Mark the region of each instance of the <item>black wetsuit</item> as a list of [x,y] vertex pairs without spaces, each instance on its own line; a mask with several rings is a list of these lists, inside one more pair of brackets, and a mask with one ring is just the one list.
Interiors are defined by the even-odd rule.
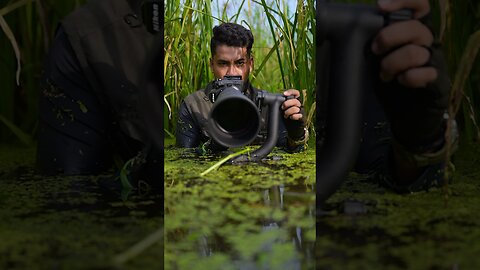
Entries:
[[139,86],[144,76],[143,72],[148,52],[155,42],[155,36],[148,32],[141,20],[140,1],[98,0],[90,2],[67,16],[58,27],[53,45],[45,62],[45,66],[40,85],[40,125],[38,135],[37,163],[41,172],[48,174],[94,174],[102,172],[112,167],[114,158],[123,163],[137,156],[139,160],[149,156],[148,160],[156,167],[164,164],[156,164],[160,159],[160,153],[152,153],[149,141],[142,118],[139,114]]

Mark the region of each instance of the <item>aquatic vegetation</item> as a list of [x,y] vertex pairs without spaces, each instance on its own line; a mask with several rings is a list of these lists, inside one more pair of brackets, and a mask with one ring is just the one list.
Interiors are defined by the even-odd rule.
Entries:
[[261,162],[238,165],[224,165],[201,178],[198,174],[222,158],[213,156],[201,157],[187,151],[168,146],[165,153],[165,269],[238,269],[244,267],[258,269],[276,266],[271,269],[314,269],[313,259],[315,234],[314,204],[315,154],[313,149],[303,153],[287,154],[277,150],[270,154],[269,159]]
[[[91,177],[42,177],[33,171],[35,149],[16,146],[1,146],[0,151],[0,217],[3,221],[0,225],[0,268],[13,269],[50,269],[55,267],[73,269],[109,268],[118,264],[124,269],[146,269],[165,265],[165,269],[217,269],[260,268],[265,265],[275,265],[276,269],[313,269],[317,268],[340,269],[455,269],[475,269],[479,267],[480,208],[478,179],[480,175],[480,147],[475,144],[462,144],[454,159],[457,168],[451,186],[451,197],[446,206],[441,189],[402,195],[392,193],[370,182],[362,175],[354,174],[329,201],[330,210],[317,219],[317,236],[315,236],[314,193],[314,149],[291,155],[275,150],[266,161],[246,166],[225,165],[201,178],[198,174],[219,160],[220,156],[200,156],[167,146],[165,153],[165,220],[159,213],[163,198],[130,196],[127,201],[122,201],[119,192],[107,185],[113,180],[107,176]],[[163,223],[165,227],[163,234],[158,233]]]
[[[480,208],[478,175],[480,147],[474,144],[464,144],[454,158],[457,169],[454,175],[454,181],[450,184],[451,194],[446,204],[441,187],[426,191],[410,194],[396,194],[379,187],[374,183],[369,183],[366,178],[359,175],[353,175],[329,201],[332,210],[317,219],[316,264],[318,268],[337,269],[475,269],[480,265],[480,260],[477,255],[480,250],[480,246],[477,240],[480,236]],[[357,210],[347,209],[356,204]]]
[[245,149],[235,153],[229,155],[218,162],[216,163],[212,166],[201,173],[200,172],[200,176],[204,176],[211,171],[216,169],[226,162],[233,158],[243,154],[247,154],[251,152],[251,150],[247,148],[248,149]]
[[[48,177],[37,174],[34,170],[35,149],[29,147],[0,145],[0,220],[0,238],[3,242],[0,246],[0,269],[110,269],[117,265],[124,269],[160,269],[163,265],[163,241],[156,241],[132,256],[132,248],[143,239],[158,230],[163,224],[161,209],[163,197],[156,195],[147,195],[131,194],[127,202],[120,199],[120,183],[109,174],[92,176]],[[116,182],[118,188],[114,188]]]

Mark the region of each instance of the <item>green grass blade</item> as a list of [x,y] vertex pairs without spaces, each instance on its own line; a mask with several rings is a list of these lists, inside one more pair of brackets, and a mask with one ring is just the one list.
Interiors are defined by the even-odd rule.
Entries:
[[453,107],[453,111],[454,113],[458,112],[464,93],[464,88],[477,57],[478,53],[480,49],[480,30],[470,36],[465,49],[459,65],[457,70],[455,76],[452,89],[452,99],[451,103]]
[[[270,50],[263,60],[259,67],[254,70],[253,75],[254,78],[261,72],[269,59],[274,52],[276,52],[280,43],[283,39],[283,36],[280,40],[276,40],[275,44]],[[252,81],[253,83],[253,80]]]
[[216,163],[200,174],[201,177],[205,176],[205,175],[214,170],[218,168],[223,164],[232,158],[241,155],[250,151],[251,150],[249,146],[245,149],[240,151],[229,155]]
[[[262,5],[265,11],[271,32],[272,37],[275,42],[276,42],[276,34],[273,27],[272,21],[273,15],[268,12],[269,10],[268,6],[265,1],[266,0],[262,0]],[[280,55],[280,50],[279,52],[278,46],[276,51],[278,60],[278,61],[282,79],[283,84],[283,88],[286,89],[287,87],[287,85],[285,81],[285,75],[282,63],[282,59]]]
[[154,244],[161,241],[163,239],[164,231],[163,227],[162,227],[157,230],[139,242],[134,245],[124,252],[114,257],[114,262],[115,266],[119,267],[126,263],[128,261],[136,257],[140,254],[145,250]]
[[33,140],[32,137],[23,131],[10,121],[7,119],[2,115],[0,115],[0,122],[2,122],[22,143],[28,146],[32,145],[33,144]]
[[0,16],[3,16],[11,12],[16,9],[25,5],[34,0],[21,0],[9,5],[8,5],[1,9],[0,10]]
[[3,16],[0,15],[0,26],[10,41],[13,48],[17,61],[16,81],[17,85],[20,85],[20,77],[21,67],[20,50],[18,44],[14,35],[11,29],[5,20]]

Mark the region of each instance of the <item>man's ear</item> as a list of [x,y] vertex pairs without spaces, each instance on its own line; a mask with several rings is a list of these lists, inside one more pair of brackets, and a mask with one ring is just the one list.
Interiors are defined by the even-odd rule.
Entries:
[[209,67],[210,65],[211,72],[213,72],[213,58],[210,58]]

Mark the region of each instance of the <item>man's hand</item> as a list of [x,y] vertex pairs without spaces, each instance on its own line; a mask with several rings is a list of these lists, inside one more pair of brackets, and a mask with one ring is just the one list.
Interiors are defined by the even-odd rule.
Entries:
[[373,53],[382,57],[380,68],[380,77],[382,81],[389,82],[395,79],[402,85],[411,88],[419,88],[426,87],[428,83],[435,81],[438,75],[436,68],[429,66],[423,66],[429,62],[431,55],[429,48],[435,39],[429,28],[417,19],[421,18],[430,12],[429,0],[378,0],[378,6],[381,11],[387,12],[391,12],[403,9],[409,9],[413,11],[414,19],[406,21],[394,23],[382,29],[373,40],[372,45],[372,49]]
[[384,12],[391,12],[403,9],[410,9],[413,13],[413,19],[394,23],[382,28],[372,42],[372,52],[381,57],[380,68],[380,79],[384,82],[379,85],[377,95],[384,106],[386,114],[389,119],[394,140],[393,147],[393,174],[398,184],[407,185],[416,181],[423,171],[424,166],[438,162],[432,156],[437,153],[445,146],[444,135],[444,114],[448,106],[450,81],[448,77],[447,66],[442,52],[438,43],[434,43],[434,37],[431,31],[420,19],[424,20],[426,15],[430,12],[429,0],[378,0],[378,8]]
[[294,89],[289,89],[282,94],[285,96],[294,96],[295,98],[284,101],[281,107],[284,113],[284,122],[288,133],[289,143],[290,146],[295,147],[299,145],[295,141],[308,139],[308,135],[304,129],[305,125],[303,119],[303,112],[300,101],[297,99],[300,95],[299,91]]
[[281,108],[284,112],[284,118],[287,119],[295,120],[299,120],[303,118],[300,101],[297,99],[300,95],[299,91],[294,89],[289,89],[282,94],[285,96],[289,96],[293,95],[295,97],[294,99],[290,99],[283,102]]

